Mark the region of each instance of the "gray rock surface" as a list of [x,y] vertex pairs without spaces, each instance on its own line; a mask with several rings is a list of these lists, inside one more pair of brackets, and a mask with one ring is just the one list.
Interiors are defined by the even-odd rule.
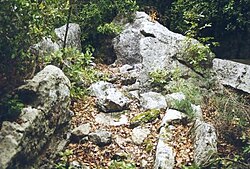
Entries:
[[[173,70],[178,67],[182,69],[190,69],[186,67],[193,67],[189,64],[189,61],[179,53],[185,52],[185,50],[189,44],[185,43],[186,37],[180,34],[172,32],[162,25],[157,22],[151,22],[150,16],[143,12],[136,12],[135,21],[131,23],[125,25],[125,28],[120,35],[116,37],[113,41],[114,50],[116,53],[117,58],[116,63],[135,65],[134,64],[142,63],[143,67],[139,79],[142,85],[146,85],[149,79],[148,75],[150,71],[151,72],[161,69]],[[189,41],[192,45],[199,42],[193,39]],[[208,60],[209,64],[211,65],[211,60]],[[184,65],[181,63],[185,63]],[[180,64],[179,59],[181,62]]]
[[239,89],[245,92],[250,93],[250,65],[248,65],[232,61],[219,59],[217,59],[217,58],[213,60],[213,68],[214,70],[217,74],[218,78],[223,85],[227,85],[237,89]]
[[176,92],[178,93],[172,93],[165,96],[167,103],[173,102],[174,101],[178,101],[185,100],[186,96],[181,92]]
[[[70,23],[68,29],[66,44],[66,47],[73,47],[81,51],[81,30],[79,25],[75,23]],[[64,26],[55,29],[55,32],[59,40],[58,43],[60,46],[61,47],[63,46],[64,38],[66,31],[66,23]]]
[[167,108],[167,104],[164,96],[159,93],[153,92],[147,92],[149,93],[145,93],[141,94],[141,100],[140,98],[141,106],[145,109],[163,109]]
[[114,85],[110,83],[102,81],[95,83],[90,86],[91,95],[96,96],[97,98],[97,104],[102,111],[107,112],[112,112],[121,111],[127,108],[129,101],[129,100],[122,92],[115,88],[114,89]]
[[100,82],[97,82],[93,84],[89,87],[90,93],[93,96],[99,97],[103,97],[105,96],[105,92],[107,89],[114,88],[114,85],[111,83],[103,81],[98,81]]
[[41,42],[38,43],[31,47],[31,50],[35,50],[32,52],[34,53],[38,56],[45,56],[55,52],[59,50],[60,49],[59,45],[55,42],[52,41],[51,38],[43,38]]
[[139,127],[134,128],[132,131],[132,141],[137,145],[138,145],[142,144],[145,139],[150,134],[150,130],[147,128],[139,126]]
[[19,88],[19,96],[29,105],[23,109],[19,118],[20,118],[21,123],[4,121],[0,133],[0,169],[11,168],[29,168],[44,149],[46,144],[50,149],[52,147],[51,154],[55,153],[58,146],[58,142],[61,138],[56,142],[55,134],[68,127],[68,123],[72,119],[69,111],[70,97],[70,82],[68,79],[59,68],[49,65],[51,66],[47,66],[32,79],[30,80],[24,85]]
[[105,130],[101,129],[100,130],[96,130],[95,132],[89,134],[89,140],[93,142],[94,143],[99,146],[103,146],[111,144],[112,140],[112,133],[109,132]]
[[85,123],[87,124],[83,124],[73,129],[71,133],[72,133],[72,137],[74,140],[78,140],[82,139],[85,135],[86,136],[90,133],[91,127],[89,123]]
[[194,126],[194,130],[195,130],[193,133],[194,138],[193,142],[194,150],[194,162],[199,166],[201,166],[205,164],[211,157],[217,153],[217,137],[215,128],[213,126],[198,119],[197,119]]
[[116,112],[124,110],[127,108],[129,101],[129,99],[121,92],[117,89],[115,88],[111,88],[106,90],[105,91],[105,95],[104,95],[101,97],[97,96],[98,100],[97,99],[97,104],[102,111],[107,112]]
[[173,169],[175,165],[175,155],[173,147],[171,145],[172,138],[171,129],[169,126],[167,131],[165,127],[164,127],[160,129],[160,133],[158,142],[156,150],[156,154],[154,166],[154,169]]
[[129,123],[128,121],[128,117],[125,115],[120,115],[120,117],[118,118],[113,117],[113,112],[112,115],[105,113],[100,113],[95,116],[95,121],[100,124],[114,126],[118,126],[125,125]]
[[161,127],[165,126],[166,124],[171,122],[175,120],[180,120],[188,117],[183,113],[179,111],[172,109],[168,109],[165,114],[162,120]]

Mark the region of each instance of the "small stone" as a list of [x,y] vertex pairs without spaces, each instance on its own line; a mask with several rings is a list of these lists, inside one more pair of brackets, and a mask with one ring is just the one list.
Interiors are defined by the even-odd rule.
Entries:
[[133,66],[126,64],[124,65],[123,66],[119,68],[120,73],[129,73],[127,72],[133,69]]
[[99,146],[103,146],[111,144],[112,140],[112,133],[109,132],[105,130],[100,129],[102,130],[97,130],[96,132],[92,133],[89,134],[89,140],[93,142],[94,143]]
[[83,124],[79,126],[72,130],[72,140],[78,141],[80,140],[85,136],[89,134],[91,127],[89,123],[85,123],[87,124]]
[[153,92],[147,92],[149,93],[145,93],[141,94],[141,104],[143,108],[148,109],[165,109],[167,106],[167,104],[164,96],[159,93]]
[[162,127],[166,125],[168,123],[170,123],[175,120],[180,120],[188,117],[183,113],[179,111],[172,109],[168,109],[166,112],[166,113],[163,118],[161,125]]
[[133,129],[132,132],[132,141],[137,145],[138,145],[142,144],[145,138],[150,134],[150,130],[147,128],[143,128],[139,126],[139,127]]

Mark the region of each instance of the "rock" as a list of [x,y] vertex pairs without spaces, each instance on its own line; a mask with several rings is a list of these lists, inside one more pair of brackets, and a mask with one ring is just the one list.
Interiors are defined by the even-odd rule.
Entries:
[[165,96],[167,103],[170,103],[174,101],[178,101],[185,100],[186,96],[181,92],[176,92],[178,93],[172,93]]
[[105,112],[116,112],[124,110],[127,108],[129,101],[129,99],[122,93],[116,89],[115,88],[112,88],[105,90],[105,95],[101,96],[97,96],[98,100],[97,99],[97,104],[100,109]]
[[[184,70],[191,70],[188,68],[194,68],[189,62],[188,58],[184,57],[185,52],[186,48],[190,46],[190,44],[196,44],[199,42],[191,38],[190,43],[185,43],[187,38],[183,35],[172,32],[162,25],[157,22],[151,22],[150,16],[143,12],[136,12],[134,22],[126,24],[124,29],[119,36],[115,37],[113,40],[114,51],[115,51],[117,58],[116,63],[133,65],[136,64],[141,63],[143,68],[139,77],[140,84],[146,86],[148,83],[149,77],[149,73],[158,70],[166,69],[169,70],[173,70],[178,67]],[[203,63],[205,65],[211,65],[211,59],[208,59],[207,62]],[[184,53],[183,55],[179,53]]]
[[167,104],[164,96],[159,93],[153,92],[147,92],[149,93],[145,93],[141,94],[141,100],[140,98],[141,104],[141,106],[145,109],[163,109],[167,108]]
[[55,42],[52,41],[51,38],[43,38],[41,42],[38,43],[31,47],[31,49],[32,53],[33,53],[37,56],[43,56],[43,57],[50,54],[55,52],[59,50],[60,49],[59,45]]
[[104,113],[100,113],[95,116],[95,121],[100,124],[108,125],[113,126],[119,126],[128,124],[128,117],[125,115],[120,115],[120,117],[118,119],[114,117],[113,116],[113,112],[112,115]]
[[[81,50],[81,30],[79,25],[74,23],[70,23],[68,29],[66,44],[66,47],[70,47],[78,49],[80,52]],[[59,40],[58,42],[61,48],[63,47],[63,45],[66,29],[66,23],[64,26],[55,29],[55,33],[57,36]]]
[[156,150],[156,156],[155,158],[154,169],[173,169],[175,165],[175,156],[173,147],[171,146],[172,136],[171,132],[171,128],[169,128],[169,126],[167,131],[165,127],[164,127],[160,129],[160,134]]
[[161,127],[165,126],[167,123],[171,123],[173,121],[177,120],[181,120],[185,118],[187,118],[187,116],[183,113],[179,111],[172,109],[168,109],[162,120]]
[[217,59],[217,58],[213,60],[213,69],[217,74],[219,80],[223,85],[227,85],[233,87],[233,88],[241,90],[245,92],[250,93],[250,65],[248,65],[232,61],[219,59]]
[[142,168],[146,168],[148,163],[149,162],[144,159],[142,159],[141,162],[141,166]]
[[51,65],[47,66],[32,79],[18,89],[18,93],[23,101],[28,105],[24,108],[23,108],[19,118],[22,123],[11,122],[13,123],[7,121],[3,122],[0,132],[0,169],[13,168],[28,168],[34,165],[36,169],[41,167],[38,166],[40,158],[37,159],[41,152],[46,150],[50,155],[49,159],[55,155],[63,135],[69,127],[69,122],[71,119],[69,108],[70,102],[70,82],[61,70],[54,66]]
[[217,139],[216,132],[215,128],[211,125],[204,122],[198,119],[197,119],[194,126],[194,132],[193,134],[194,138],[193,142],[194,150],[194,162],[199,166],[201,166],[207,162],[208,162],[211,157],[217,153]]
[[89,89],[92,95],[97,97],[97,104],[102,111],[107,112],[112,112],[121,111],[127,108],[129,101],[129,99],[121,92],[118,89],[114,88],[114,85],[110,83],[102,81],[101,81],[91,85]]
[[97,82],[93,84],[89,87],[90,93],[92,96],[101,97],[105,97],[105,92],[107,89],[114,88],[114,85],[111,83],[103,81],[98,81],[100,82]]
[[93,142],[94,143],[99,146],[103,146],[111,144],[112,140],[112,134],[109,132],[105,130],[97,130],[96,132],[92,133],[89,134],[89,140]]
[[123,73],[128,73],[129,71],[134,69],[134,67],[130,65],[126,64],[124,65],[123,66],[119,68],[120,73],[125,74]]
[[133,129],[132,132],[132,141],[137,145],[138,145],[142,144],[145,138],[148,138],[146,137],[150,134],[150,130],[148,128],[140,127],[140,126],[138,127]]
[[83,137],[88,135],[91,129],[91,127],[89,123],[85,123],[87,124],[83,124],[77,127],[72,130],[72,140],[76,140],[78,141],[82,139]]
[[201,107],[202,106],[198,105],[191,104],[191,106],[193,110],[194,118],[199,118],[197,119],[203,120],[203,116]]

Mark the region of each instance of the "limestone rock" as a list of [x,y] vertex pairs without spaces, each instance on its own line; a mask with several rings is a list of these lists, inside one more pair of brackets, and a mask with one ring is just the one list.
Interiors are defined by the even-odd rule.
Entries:
[[[66,44],[66,47],[74,47],[79,50],[81,51],[81,30],[79,25],[74,23],[70,23],[68,29]],[[63,46],[64,38],[66,31],[66,23],[64,26],[55,29],[55,32],[59,40],[58,42],[60,45],[61,48]]]
[[193,142],[194,144],[194,161],[198,166],[202,166],[206,162],[214,155],[217,153],[217,137],[215,128],[211,125],[204,122],[198,119],[197,119],[195,123],[194,130],[195,128],[194,134],[193,132],[194,138]]
[[112,88],[114,88],[114,85],[111,83],[103,81],[98,81],[100,82],[97,82],[93,84],[89,87],[90,93],[93,96],[100,97],[104,97],[105,93],[106,90]]
[[101,97],[97,96],[98,100],[97,99],[97,104],[102,111],[107,112],[114,112],[121,111],[127,108],[129,101],[129,99],[122,93],[118,90],[114,88],[110,88],[110,89],[105,90],[105,95],[104,95]]
[[140,127],[141,126],[134,128],[132,131],[132,141],[137,145],[138,145],[142,144],[145,138],[150,134],[150,130],[148,128]]
[[178,93],[172,93],[165,96],[165,97],[167,101],[167,103],[173,102],[174,101],[178,101],[185,100],[186,96],[181,92],[176,92]]
[[185,118],[187,118],[187,116],[183,113],[179,111],[172,109],[168,109],[166,112],[166,113],[163,118],[162,121],[161,125],[162,127],[166,125],[166,124],[171,122],[175,120],[181,120]]
[[223,85],[227,85],[237,89],[239,89],[245,92],[250,93],[250,65],[248,65],[232,61],[219,59],[214,59],[213,62],[213,68],[214,70],[217,74],[219,80]]
[[141,100],[140,98],[141,104],[141,106],[146,109],[163,109],[167,108],[167,104],[164,96],[159,93],[153,92],[147,92],[149,93],[145,93],[141,94]]
[[55,42],[52,41],[51,38],[43,38],[40,42],[36,44],[31,47],[31,51],[38,56],[45,56],[55,52],[59,50],[60,49],[59,45]]
[[168,130],[168,132],[164,126],[160,131],[160,134],[156,150],[156,154],[154,166],[154,169],[173,169],[175,165],[175,156],[173,147],[171,146],[172,136],[171,132],[169,130],[171,130],[171,128],[168,129]]
[[[192,44],[196,44],[199,42],[193,39],[192,39],[189,44],[185,44],[186,37],[180,34],[172,32],[158,22],[151,22],[150,16],[143,12],[136,12],[134,22],[125,25],[125,29],[121,33],[120,35],[114,38],[113,42],[114,50],[116,54],[117,58],[116,63],[127,64],[133,65],[136,64],[141,63],[143,68],[139,77],[140,85],[147,85],[149,78],[149,73],[161,69],[173,70],[178,67],[182,69],[189,70],[190,67],[193,68],[191,64],[190,66],[188,59],[179,54],[184,52],[188,45]],[[208,59],[206,64],[211,65],[211,61],[212,60]]]
[[[32,79],[30,80],[24,85],[19,88],[19,93],[20,97],[27,105],[22,111],[19,118],[22,123],[3,122],[0,132],[0,169],[11,168],[29,168],[37,158],[43,149],[48,146],[51,151],[51,158],[58,148],[58,145],[62,138],[61,137],[64,133],[59,133],[59,137],[55,136],[55,133],[59,131],[64,132],[67,130],[69,122],[71,119],[69,108],[70,100],[70,82],[60,69],[54,66],[51,65],[47,66]],[[39,166],[35,167],[39,169]]]
[[105,130],[99,129],[101,130],[98,130],[94,132],[89,134],[89,140],[96,144],[97,145],[102,146],[109,145],[112,141],[112,134],[109,132]]
[[91,129],[91,127],[89,123],[85,123],[87,124],[83,124],[79,126],[72,130],[72,139],[75,140],[81,140],[84,136],[88,135]]
[[118,119],[114,117],[113,116],[114,113],[112,113],[112,115],[105,113],[100,113],[95,116],[95,121],[100,124],[108,125],[113,126],[119,126],[128,124],[128,117],[125,115],[121,115]]

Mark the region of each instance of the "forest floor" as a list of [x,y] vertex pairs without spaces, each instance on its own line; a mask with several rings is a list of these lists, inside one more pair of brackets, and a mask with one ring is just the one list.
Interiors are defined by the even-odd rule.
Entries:
[[[95,97],[86,97],[85,99],[72,102],[72,109],[75,113],[75,114],[72,120],[72,129],[82,124],[88,123],[92,126],[91,133],[97,129],[104,129],[112,133],[112,142],[109,146],[100,147],[90,142],[86,142],[70,143],[67,147],[67,149],[72,150],[73,154],[70,157],[70,161],[77,161],[91,168],[110,168],[113,160],[123,160],[127,163],[131,163],[138,168],[143,168],[152,169],[154,164],[155,154],[158,139],[161,120],[165,112],[161,112],[160,117],[151,123],[146,123],[146,127],[150,128],[151,132],[142,145],[135,145],[131,139],[132,130],[129,125],[115,126],[106,126],[102,124],[98,124],[95,120],[95,116],[100,113],[98,108],[96,106]],[[218,164],[227,162],[230,167],[241,163],[244,169],[246,161],[250,159],[249,154],[244,156],[243,163],[240,158],[236,160],[236,157],[243,157],[243,147],[247,144],[239,138],[243,134],[250,135],[249,120],[245,122],[247,127],[239,127],[239,119],[233,120],[225,120],[223,116],[221,115],[218,104],[212,99],[208,98],[202,106],[203,114],[205,121],[215,126],[217,130],[218,140],[218,157],[216,157],[214,161],[207,163],[208,169],[212,163],[216,163],[217,166],[226,164]],[[192,140],[188,134],[193,124],[189,124],[185,125],[178,124],[175,126],[173,147],[176,155],[175,160],[176,168],[181,168],[184,166],[191,166],[193,163],[193,153]],[[130,119],[141,112],[138,101],[134,101],[130,106],[129,109],[120,113],[112,113],[111,116],[119,116],[122,114],[126,115]],[[249,118],[250,113],[250,102],[247,104],[240,105],[239,109],[243,109],[245,114],[245,119]],[[229,101],[224,104],[224,108],[229,111],[228,105]],[[249,95],[244,95],[246,100],[250,101]],[[236,91],[227,90],[229,95]],[[244,131],[238,131],[244,129]]]

